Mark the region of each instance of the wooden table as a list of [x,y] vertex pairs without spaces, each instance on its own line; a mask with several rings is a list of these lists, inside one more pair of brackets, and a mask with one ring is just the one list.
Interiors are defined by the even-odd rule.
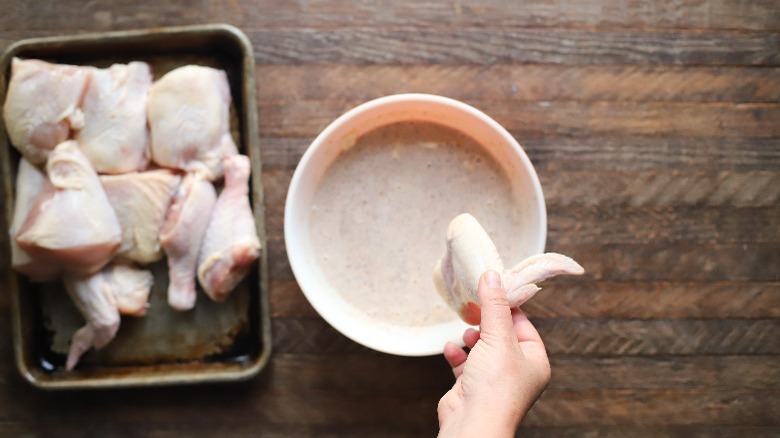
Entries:
[[[31,388],[17,373],[12,358],[8,294],[0,293],[0,435],[277,436],[433,436],[437,430],[436,403],[453,381],[443,358],[398,358],[365,349],[332,330],[309,306],[294,279],[285,252],[282,227],[284,199],[294,167],[314,136],[341,113],[365,100],[400,92],[434,92],[470,103],[497,119],[524,145],[541,178],[549,213],[548,249],[575,256],[589,272],[584,278],[557,281],[525,307],[546,342],[553,368],[553,382],[522,424],[523,436],[714,434],[721,436],[770,436],[780,429],[780,97],[780,2],[769,0],[745,2],[685,0],[654,2],[596,0],[591,2],[486,0],[478,2],[404,0],[385,2],[211,0],[195,2],[165,2],[141,0],[70,2],[0,0],[0,49],[27,37],[210,22],[230,22],[246,32],[254,45],[268,224],[274,347],[272,361],[259,377],[243,384],[84,392],[48,393]],[[0,264],[8,266],[7,240],[1,241]]]

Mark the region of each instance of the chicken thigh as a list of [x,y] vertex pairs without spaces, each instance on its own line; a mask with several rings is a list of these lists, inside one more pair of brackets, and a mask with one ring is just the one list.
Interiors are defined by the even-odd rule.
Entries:
[[434,282],[437,290],[452,309],[456,311],[465,322],[475,325],[480,323],[480,309],[477,288],[480,276],[487,270],[494,270],[501,274],[511,308],[518,307],[535,295],[540,289],[535,283],[559,275],[581,275],[585,270],[571,258],[555,253],[540,254],[527,258],[510,270],[506,270],[495,246],[485,230],[471,214],[461,214],[450,222],[447,233],[447,245],[445,254],[434,269]]
[[16,196],[14,210],[10,230],[11,261],[13,269],[25,275],[32,281],[39,282],[55,280],[60,273],[60,268],[57,263],[53,263],[49,260],[43,259],[41,257],[35,258],[19,246],[15,238],[33,206],[36,198],[46,185],[49,191],[50,182],[44,173],[24,158],[21,158],[18,167],[16,183]]
[[14,58],[12,62],[11,74],[4,109],[4,118],[11,143],[32,163],[38,165],[43,164],[51,150],[69,137],[70,131],[80,129],[83,125],[83,114],[79,108],[87,85],[91,76],[91,68],[48,63],[43,61]]
[[122,230],[122,241],[116,255],[143,264],[147,264],[161,259],[163,255],[159,240],[160,230],[172,198],[182,178],[168,170],[160,169],[143,172],[134,172],[118,175],[103,175],[100,179],[109,201],[115,211]]
[[171,307],[178,310],[188,310],[194,307],[196,299],[196,272],[199,253],[204,235],[216,202],[217,195],[214,186],[207,180],[197,174],[187,174],[183,179],[168,211],[160,232],[160,242],[167,256],[169,271],[168,302]]
[[189,65],[172,70],[153,84],[149,92],[148,107],[148,116],[151,135],[152,160],[161,166],[199,173],[212,182],[222,176],[222,159],[227,156],[237,154],[237,148],[230,134],[229,109],[231,98],[227,77],[224,71],[202,66]]
[[87,275],[99,271],[113,256],[122,239],[120,225],[92,166],[74,141],[66,141],[57,146],[51,153],[46,168],[50,184],[45,186],[36,198],[15,239],[18,244],[34,258],[42,257],[60,265],[64,270],[77,275]]
[[115,64],[106,69],[93,69],[92,77],[83,99],[84,127],[76,133],[75,139],[98,173],[121,173],[145,169],[150,157],[149,136],[147,128],[146,104],[148,91],[152,83],[152,75],[149,65],[143,62],[132,62],[128,64]]
[[249,201],[248,185],[250,173],[250,163],[248,157],[241,155],[235,155],[224,159],[223,164],[225,179],[224,188],[218,198],[206,232],[200,252],[198,273],[199,282],[209,297],[215,301],[224,301],[229,294],[251,269],[260,254],[261,247],[254,218]]

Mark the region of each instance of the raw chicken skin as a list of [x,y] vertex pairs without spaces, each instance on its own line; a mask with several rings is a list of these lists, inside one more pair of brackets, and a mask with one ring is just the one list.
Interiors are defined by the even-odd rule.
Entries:
[[68,275],[64,276],[64,282],[69,295],[86,321],[85,325],[76,331],[71,340],[71,344],[66,362],[66,370],[72,370],[83,354],[91,348],[100,349],[107,345],[115,336],[118,330],[120,322],[120,317],[115,298],[110,285],[102,271],[87,277]]
[[165,169],[143,172],[134,172],[118,175],[103,175],[100,179],[109,201],[115,211],[122,230],[122,239],[117,256],[143,264],[148,264],[161,259],[163,255],[159,237],[162,224],[172,199],[181,181],[181,177]]
[[245,155],[235,155],[224,159],[223,164],[225,176],[225,185],[217,200],[200,252],[198,274],[199,282],[209,297],[215,301],[224,301],[237,284],[244,278],[260,255],[261,246],[249,200],[248,186],[250,173],[250,161]]
[[91,348],[101,349],[111,342],[115,337],[120,325],[120,314],[139,316],[145,315],[148,304],[148,299],[153,282],[153,276],[150,271],[136,268],[130,265],[111,263],[100,272],[86,277],[68,275],[64,277],[65,288],[87,323],[73,334],[65,368],[70,371],[75,367],[82,355]]
[[21,158],[18,167],[16,185],[17,190],[13,215],[10,230],[11,261],[13,269],[25,275],[32,281],[41,282],[55,280],[59,275],[61,270],[58,264],[46,259],[33,257],[18,245],[15,239],[29,212],[33,207],[35,199],[45,186],[51,185],[44,173],[24,158]]
[[227,77],[224,71],[206,67],[191,65],[178,68],[166,74],[152,85],[149,93],[148,112],[153,160],[161,166],[199,173],[209,180],[214,181],[222,176],[222,159],[227,156],[237,154],[237,148],[230,134],[229,109],[231,98]]
[[132,62],[128,64],[115,64],[106,69],[92,69],[92,77],[83,99],[84,127],[76,133],[75,139],[98,173],[114,174],[142,170],[147,166],[150,158],[149,134],[147,128],[146,104],[148,91],[152,83],[152,75],[149,65],[143,62]]
[[215,205],[217,196],[214,186],[207,180],[196,174],[187,174],[183,179],[181,184],[168,211],[160,233],[160,241],[167,256],[169,271],[168,302],[171,307],[177,310],[188,310],[194,307],[196,299],[196,272],[199,252],[205,232]]
[[34,258],[42,257],[61,265],[65,271],[78,275],[87,275],[99,271],[113,256],[121,241],[120,225],[92,166],[74,141],[66,141],[57,146],[50,155],[46,168],[51,185],[46,185],[36,198],[32,207],[16,237],[16,242]]
[[477,291],[479,279],[486,270],[493,270],[500,273],[507,292],[507,297],[511,307],[518,307],[535,295],[540,289],[535,283],[559,275],[581,275],[585,270],[571,258],[555,253],[539,254],[526,259],[510,270],[504,270],[503,263],[494,244],[486,232],[473,216],[463,213],[450,222],[447,233],[447,251],[434,269],[434,282],[437,290],[447,303],[466,322],[473,325],[480,324],[480,309]]
[[11,143],[33,164],[40,165],[44,163],[50,151],[60,143],[68,139],[71,130],[79,130],[83,125],[83,114],[79,108],[87,85],[91,76],[91,68],[49,63],[37,60],[24,60],[15,57],[12,61],[11,77],[4,107],[4,117]]
[[153,275],[149,270],[139,269],[129,264],[117,263],[111,263],[103,269],[102,274],[106,283],[114,297],[119,313],[123,315],[140,316],[145,316],[148,306],[149,296],[153,283]]

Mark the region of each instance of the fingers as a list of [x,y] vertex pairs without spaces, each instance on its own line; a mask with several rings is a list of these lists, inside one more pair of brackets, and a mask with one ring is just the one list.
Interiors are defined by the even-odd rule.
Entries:
[[494,271],[487,271],[480,277],[478,288],[478,296],[481,307],[481,319],[480,328],[484,339],[484,335],[501,337],[509,337],[513,333],[511,320],[509,303],[498,272]]
[[462,348],[451,342],[447,342],[444,347],[444,356],[450,366],[451,367],[456,378],[461,375],[467,358],[467,353]]
[[463,341],[466,346],[470,349],[474,347],[480,337],[480,332],[472,328],[465,329],[463,336]]
[[537,342],[542,343],[542,340],[538,332],[530,321],[521,309],[517,308],[512,310],[512,322],[518,342]]

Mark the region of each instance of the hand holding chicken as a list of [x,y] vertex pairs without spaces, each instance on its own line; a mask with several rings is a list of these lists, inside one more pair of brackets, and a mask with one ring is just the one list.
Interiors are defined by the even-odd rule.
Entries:
[[477,288],[480,276],[489,269],[500,273],[507,292],[507,297],[512,308],[518,307],[535,295],[541,289],[535,284],[558,275],[581,275],[585,270],[573,259],[557,253],[546,253],[529,257],[510,270],[506,270],[494,244],[485,230],[471,214],[465,213],[458,216],[450,222],[447,233],[447,246],[445,254],[434,269],[434,282],[437,290],[447,303],[466,322],[473,325],[480,324],[480,308]]

